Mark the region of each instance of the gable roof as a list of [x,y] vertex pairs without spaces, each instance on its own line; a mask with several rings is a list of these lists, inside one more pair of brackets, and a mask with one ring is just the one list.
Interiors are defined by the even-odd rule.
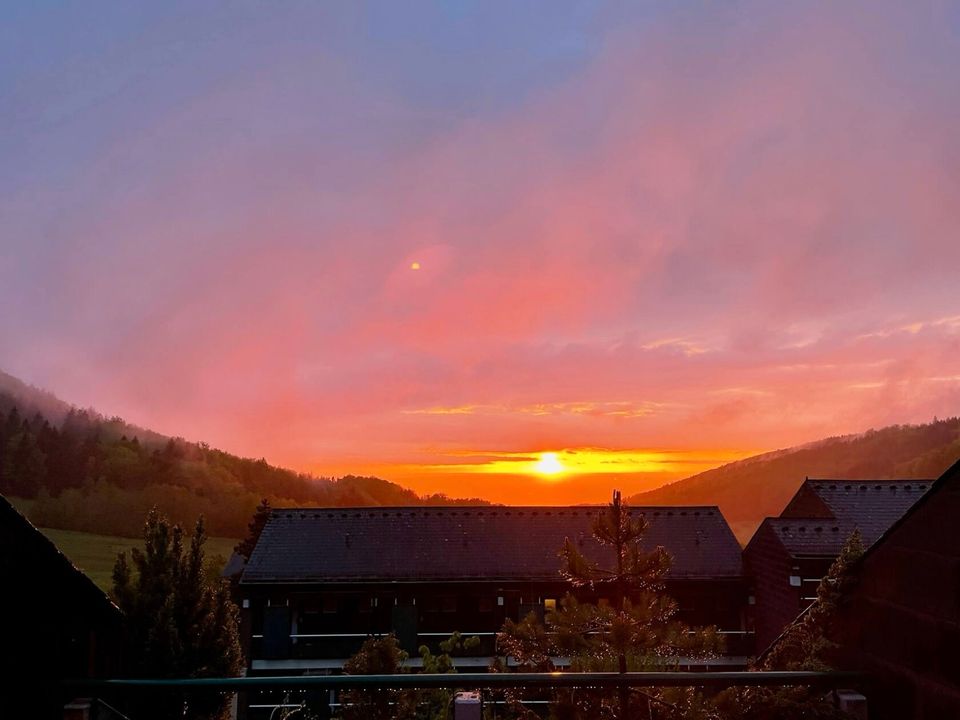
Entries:
[[[902,532],[905,526],[915,526],[919,522],[915,516],[921,515],[921,511],[925,506],[939,503],[941,507],[949,508],[947,494],[960,495],[960,458],[934,481],[919,481],[927,486],[921,496],[881,534],[874,544],[866,548],[864,554],[858,561],[859,566],[865,565],[870,557],[876,552],[898,532]],[[920,533],[936,540],[935,545],[941,549],[956,551],[960,546],[955,540],[956,524],[939,523],[934,527],[929,527]]]
[[[586,557],[602,563],[610,555],[592,539],[589,525],[601,507],[515,507],[463,506],[455,507],[433,507],[273,509],[240,580],[243,584],[447,580],[559,580],[561,565],[558,553],[567,537],[577,542]],[[632,507],[630,512],[643,514],[650,523],[644,547],[662,546],[674,557],[669,579],[739,577],[742,573],[740,547],[718,508],[711,507]]]
[[[957,505],[956,496],[960,496],[960,459],[935,480],[885,481],[874,481],[874,483],[894,482],[914,486],[920,491],[906,511],[885,529],[883,533],[870,544],[864,543],[865,553],[856,561],[855,566],[860,574],[860,588],[864,588],[863,573],[869,571],[871,560],[881,553],[887,544],[892,544],[896,536],[912,526],[916,526],[925,508],[939,502],[947,514],[955,515],[955,511],[949,504],[948,493],[954,493],[953,505]],[[918,528],[918,534],[938,548],[957,555],[960,543],[956,542],[956,525],[947,523],[927,523],[925,527]],[[805,615],[819,604],[819,598],[802,611],[758,656],[755,662],[760,663],[787,634],[792,627],[802,622]],[[815,482],[828,484],[827,491],[838,491],[828,485],[852,484],[859,485],[861,481],[844,481],[824,480]],[[764,524],[785,520],[781,518],[767,518]],[[917,593],[906,591],[904,597],[915,598]],[[851,611],[849,603],[842,607],[840,612]],[[842,630],[845,625],[840,622],[837,626]],[[915,488],[901,488],[909,492]]]
[[112,622],[120,618],[120,610],[100,588],[86,575],[72,564],[65,555],[4,497],[0,495],[0,576],[17,586],[30,587],[31,592],[61,598],[64,603],[91,620],[105,618]]
[[865,547],[871,546],[921,498],[933,484],[933,480],[853,480],[807,479],[787,506],[779,518],[767,518],[763,523],[772,528],[786,549],[793,554],[837,555],[854,529],[859,529]]
[[791,555],[818,555],[831,556],[839,553],[857,525],[851,522],[816,518],[766,518],[761,525],[770,528],[780,542]]

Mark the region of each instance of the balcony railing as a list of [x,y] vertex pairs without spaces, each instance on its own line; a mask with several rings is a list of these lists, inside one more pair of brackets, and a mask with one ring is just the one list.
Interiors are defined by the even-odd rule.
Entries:
[[[495,673],[351,675],[175,679],[115,679],[66,681],[66,688],[72,692],[108,697],[121,703],[128,694],[177,693],[188,696],[195,693],[241,694],[251,717],[269,717],[276,708],[296,709],[306,702],[319,702],[332,711],[341,706],[336,697],[338,691],[361,690],[373,691],[442,689],[480,692],[481,699],[503,690],[531,690],[529,703],[542,708],[549,703],[549,691],[564,688],[606,689],[610,690],[676,687],[692,687],[715,691],[732,687],[762,686],[771,687],[804,686],[827,692],[832,690],[837,699],[844,695],[839,689],[862,686],[866,681],[864,674],[848,672],[739,672],[653,672],[597,673],[562,672],[544,673]],[[493,701],[493,708],[503,701]]]

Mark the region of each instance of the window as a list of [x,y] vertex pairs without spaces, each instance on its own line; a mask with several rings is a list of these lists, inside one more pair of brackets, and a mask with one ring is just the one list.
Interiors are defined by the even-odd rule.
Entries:
[[557,606],[557,601],[553,598],[548,598],[544,600],[544,609],[549,612],[550,611],[555,611]]
[[322,612],[326,614],[335,614],[338,610],[338,602],[336,597],[332,596],[327,596],[323,598],[322,608]]
[[478,599],[478,611],[482,613],[487,613],[492,612],[494,607],[492,598],[488,596],[483,596]]
[[457,602],[455,596],[444,596],[440,598],[440,611],[444,613],[455,613],[457,609]]

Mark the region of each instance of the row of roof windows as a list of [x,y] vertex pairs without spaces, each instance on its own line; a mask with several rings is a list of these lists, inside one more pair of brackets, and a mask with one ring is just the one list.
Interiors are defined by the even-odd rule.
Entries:
[[[912,484],[896,485],[898,484],[882,485],[878,484],[873,486],[873,490],[881,490],[887,486],[891,491],[895,491],[901,488],[906,491],[910,491],[914,488]],[[843,489],[848,492],[856,487],[861,491],[865,491],[869,489],[869,484],[861,484],[858,486],[854,484],[844,484]],[[838,489],[838,485],[834,484],[826,485],[822,484],[813,485],[816,490],[822,490],[826,488],[833,490]],[[919,484],[916,486],[918,490],[926,490],[927,484]]]
[[[782,533],[787,534],[792,531],[792,526],[784,526],[780,529]],[[823,532],[825,528],[821,526],[817,526],[813,528],[813,531],[819,533]],[[797,531],[802,533],[806,532],[807,528],[806,526],[797,526]],[[830,531],[835,533],[839,532],[840,528],[836,526],[830,527]]]
[[[327,519],[332,519],[338,516],[343,519],[351,517],[360,518],[365,515],[369,518],[394,516],[395,517],[427,517],[433,514],[439,516],[456,516],[461,515],[465,517],[475,516],[480,517],[486,516],[495,517],[499,515],[508,516],[515,514],[519,516],[525,516],[525,511],[474,511],[453,511],[396,511],[392,513],[381,511],[355,512],[351,513],[343,512],[308,513],[304,512],[289,512],[283,513],[283,517],[291,519],[297,516],[303,520],[309,517],[317,519],[324,515]],[[650,514],[654,517],[659,517],[663,515],[670,517],[675,515],[684,516],[691,515],[697,517],[702,515],[711,516],[716,515],[713,510],[702,512],[698,510],[692,512],[668,510],[670,511],[655,511]],[[581,513],[577,511],[567,511],[561,510],[554,513],[559,516],[570,515],[577,518]],[[554,511],[543,511],[543,516],[552,516]],[[541,515],[540,511],[530,511],[531,516]],[[594,513],[586,510],[583,514],[588,516]],[[632,517],[635,513],[631,511],[627,514]],[[645,512],[640,512],[639,516],[646,516]]]

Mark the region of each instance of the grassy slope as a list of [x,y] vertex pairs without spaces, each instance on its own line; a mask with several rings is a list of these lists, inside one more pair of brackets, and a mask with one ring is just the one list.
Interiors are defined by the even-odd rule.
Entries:
[[[117,554],[122,551],[128,552],[134,547],[142,547],[142,541],[133,539],[66,530],[39,528],[69,558],[72,563],[86,574],[100,587],[106,591],[110,590],[112,570]],[[216,537],[207,539],[206,550],[208,558],[219,554],[225,558],[229,557],[237,540]]]

